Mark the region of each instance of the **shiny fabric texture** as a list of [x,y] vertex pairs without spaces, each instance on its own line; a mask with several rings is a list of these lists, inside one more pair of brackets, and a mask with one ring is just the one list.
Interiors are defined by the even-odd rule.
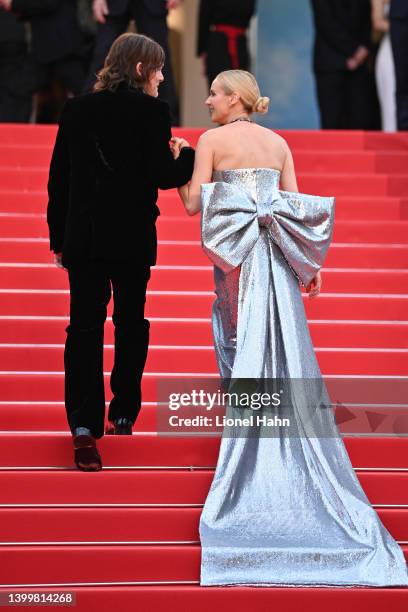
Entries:
[[[256,436],[223,435],[215,473],[200,519],[199,529],[202,551],[200,585],[286,586],[408,586],[408,572],[402,550],[382,523],[365,494],[354,471],[331,410],[317,410],[317,425],[331,429],[332,435],[320,437],[309,430],[299,405],[292,408],[299,435],[287,436],[283,427],[274,438],[264,434],[260,425]],[[202,244],[215,266],[214,273],[217,298],[213,307],[213,330],[216,355],[221,377],[235,379],[247,378],[256,379],[288,378],[322,380],[307,324],[298,278],[306,285],[323,263],[332,235],[334,216],[334,199],[279,191],[279,170],[257,168],[214,172],[214,183],[202,185]],[[325,393],[323,403],[331,402]]]
[[[234,181],[230,181],[231,171],[224,172],[224,180],[202,185],[202,226],[203,248],[213,262],[224,272],[229,272],[241,264],[262,237],[262,228],[267,228],[267,236],[278,246],[297,277],[306,286],[321,267],[331,240],[334,220],[334,198],[320,197],[280,191],[277,181],[279,174],[268,169],[246,170],[234,173]],[[275,180],[271,182],[271,175],[276,176]]]

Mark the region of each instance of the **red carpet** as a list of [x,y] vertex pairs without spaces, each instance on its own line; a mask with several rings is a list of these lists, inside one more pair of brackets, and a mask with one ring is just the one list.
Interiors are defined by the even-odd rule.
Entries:
[[[73,469],[71,443],[67,430],[63,402],[63,348],[69,301],[66,274],[52,265],[45,218],[48,165],[55,134],[54,126],[1,125],[0,134],[0,595],[15,586],[22,592],[29,586],[42,592],[75,589],[79,611],[188,610],[272,610],[345,610],[402,612],[408,608],[408,589],[320,588],[199,588],[200,557],[198,521],[215,464],[219,440],[210,438],[165,438],[156,435],[156,380],[159,375],[216,373],[210,325],[213,283],[210,263],[200,250],[199,219],[186,217],[174,191],[160,194],[159,259],[150,281],[147,311],[152,322],[151,345],[144,381],[144,405],[132,438],[105,438],[100,444],[106,470],[97,474],[84,474]],[[323,374],[336,376],[389,377],[397,387],[408,374],[408,134],[309,132],[284,133],[293,150],[301,192],[337,196],[335,235],[323,272],[323,294],[313,302],[304,297],[311,332]],[[388,437],[385,420],[373,437],[345,436],[345,443],[362,486],[382,520],[408,556],[408,436]],[[106,327],[106,372],[112,366],[112,321]],[[401,407],[376,409],[385,416],[403,414]],[[178,130],[195,144],[200,130]],[[403,428],[408,433],[408,416]]]

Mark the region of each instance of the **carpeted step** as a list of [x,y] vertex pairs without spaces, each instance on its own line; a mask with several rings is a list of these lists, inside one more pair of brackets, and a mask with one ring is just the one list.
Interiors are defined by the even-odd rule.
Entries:
[[[378,150],[374,151],[362,150],[349,150],[339,151],[312,149],[292,149],[296,171],[301,172],[347,172],[354,173],[402,174],[407,171],[408,163],[408,151],[398,150]],[[31,169],[41,169],[48,172],[52,151],[52,145],[48,146],[25,145],[21,146],[0,144],[0,167],[20,170]]]
[[[390,294],[326,293],[322,292],[316,299],[303,295],[303,299],[308,319],[383,320],[405,321],[407,317],[408,295],[402,294]],[[69,311],[69,300],[68,289],[64,290],[44,289],[40,290],[12,289],[0,289],[0,316],[30,315],[51,316],[66,316]],[[147,296],[146,317],[190,317],[193,313],[196,318],[209,317],[215,297],[213,291],[148,291]],[[112,303],[109,304],[108,313],[112,313]]]
[[[407,395],[406,386],[408,378],[388,374],[383,377],[378,375],[358,375],[352,376],[344,374],[331,378],[332,374],[324,374],[326,382],[329,386],[329,391],[333,390],[333,401],[357,403],[406,404],[405,399]],[[0,384],[2,391],[2,400],[6,402],[23,402],[32,401],[37,402],[62,401],[64,397],[63,372],[22,372],[0,371]],[[163,383],[167,388],[172,386],[171,381],[175,380],[181,381],[175,385],[176,391],[184,379],[197,381],[201,388],[204,383],[204,379],[212,376],[197,372],[193,375],[184,373],[154,373],[146,372],[142,382],[143,398],[145,402],[158,402],[157,385]],[[109,387],[109,373],[105,373],[105,389],[107,400],[112,396]],[[340,388],[336,387],[335,383],[338,379]],[[353,380],[357,380],[355,387],[351,384]]]
[[[332,243],[325,261],[325,266],[339,268],[393,268],[397,269],[408,268],[408,244],[390,244],[378,243],[374,244],[360,243]],[[0,239],[0,261],[14,263],[48,263],[52,261],[53,254],[49,251],[49,243],[47,239]],[[170,241],[159,241],[157,263],[162,266],[177,265],[193,265],[208,266],[212,263],[202,249],[199,241],[180,241],[172,240]]]
[[[336,422],[342,435],[354,434],[387,435],[402,435],[408,433],[408,405],[397,405],[391,402],[381,405],[371,402],[364,405],[353,403],[342,405],[334,396],[333,400]],[[13,402],[0,402],[0,432],[65,432],[69,430],[65,409],[63,402]],[[155,402],[144,402],[133,428],[135,434],[151,432],[157,433],[160,428],[158,418],[158,408]],[[402,400],[405,395],[401,392]],[[106,407],[106,416],[108,407],[107,402]]]
[[[381,221],[369,220],[336,220],[333,238],[333,242],[404,243],[408,232],[408,221],[399,220],[393,221],[385,219]],[[0,213],[0,234],[2,238],[48,238],[48,227],[45,221],[45,216],[40,214],[27,215],[16,213]],[[184,217],[159,216],[157,223],[159,240],[193,240],[200,241],[200,227],[197,217]]]
[[[121,541],[134,542],[199,542],[198,525],[202,507],[87,507],[85,501],[83,507],[26,507],[2,508],[2,521],[0,525],[0,545],[16,543],[43,543],[50,542],[61,543],[73,541],[80,543],[115,542]],[[407,541],[408,509],[376,508],[382,522],[397,541]],[[114,472],[111,486],[116,490],[121,484],[120,472]]]
[[[303,149],[292,149],[296,172],[322,172],[337,173],[348,172],[352,174],[364,173],[385,174],[403,174],[407,172],[408,162],[408,151],[389,151],[385,150],[369,151],[365,150],[357,151],[346,150],[342,151]],[[25,171],[26,169],[48,171],[52,152],[52,146],[29,146],[0,145],[0,168]]]
[[[336,193],[336,207],[335,212],[336,220],[364,220],[368,217],[372,220],[408,220],[408,198],[400,195],[381,197],[377,194],[373,196],[359,196],[341,195]],[[26,192],[5,190],[0,191],[0,214],[44,214],[47,207],[47,195],[45,191]],[[184,219],[188,218],[176,192],[171,190],[167,192],[161,192],[159,196],[159,207],[163,216],[178,217]],[[199,223],[198,216],[194,220]]]
[[[299,191],[308,194],[332,196],[348,195],[363,196],[408,196],[408,174],[381,175],[369,173],[361,173],[350,176],[347,172],[342,174],[338,172],[330,174],[325,172],[320,174],[315,172],[297,172]],[[47,169],[13,169],[0,167],[0,182],[2,190],[15,191],[36,192],[46,190],[49,173]],[[134,197],[137,199],[137,192]]]
[[[384,133],[379,131],[365,131],[355,130],[351,131],[341,130],[277,130],[278,134],[285,138],[292,149],[345,150],[375,150],[408,151],[408,137],[403,131],[395,134]],[[33,145],[38,146],[53,146],[57,130],[57,125],[4,124],[0,124],[0,140],[4,145],[27,146]],[[176,128],[172,131],[175,135],[186,138],[194,146],[198,138],[206,129],[200,128],[189,128]]]
[[[196,585],[168,585],[158,584],[141,586],[100,584],[92,586],[75,585],[76,601],[76,611],[81,612],[111,612],[113,603],[123,612],[132,612],[136,609],[141,610],[153,610],[157,612],[167,612],[172,609],[181,612],[207,612],[209,608],[216,610],[221,609],[225,612],[239,612],[250,609],[264,612],[268,612],[272,608],[284,608],[286,612],[298,612],[300,606],[307,610],[329,609],[333,612],[341,612],[345,609],[356,610],[360,612],[381,612],[385,609],[392,609],[392,612],[406,612],[408,595],[406,588],[343,588],[327,587],[323,588],[271,587],[203,587]],[[44,593],[44,598],[51,593],[73,590],[68,588],[63,589],[53,587],[52,589],[36,588],[36,592]],[[48,607],[39,606],[38,610],[48,610]],[[27,593],[27,589],[19,589],[19,593]],[[5,589],[0,589],[0,594],[4,594]]]
[[[108,471],[101,473],[85,474],[77,470],[69,471],[38,471],[22,470],[18,472],[18,478],[15,471],[0,470],[0,504],[20,505],[35,504],[54,505],[87,504],[114,505],[128,504],[147,505],[203,505],[214,475],[211,470],[158,470]],[[363,470],[357,474],[360,482],[372,505],[403,505],[407,508],[399,514],[401,526],[406,525],[404,538],[408,539],[408,472],[372,472]]]
[[[156,467],[186,467],[213,468],[216,464],[219,448],[220,438],[211,436],[177,436],[143,434],[130,436],[105,436],[98,443],[104,462],[104,467],[121,466]],[[69,433],[59,435],[54,433],[0,433],[0,468],[15,468],[19,466],[30,469],[41,468],[51,469],[73,467],[72,438]],[[364,469],[373,468],[408,468],[408,437],[348,437],[343,438],[354,468]]]
[[[408,285],[408,269],[400,268],[337,268],[323,267],[322,272],[322,292],[343,293],[374,293],[402,294]],[[10,289],[28,289],[33,290],[50,289],[69,289],[68,275],[52,263],[44,264],[0,263],[0,282],[2,287]],[[213,268],[209,265],[202,266],[178,265],[159,265],[151,268],[151,277],[148,287],[149,291],[214,291],[214,277]]]
[[[325,348],[315,347],[316,356],[321,370],[323,374],[362,375],[405,375],[408,356],[408,349],[381,348],[342,348],[334,346]],[[145,372],[172,373],[182,372],[187,373],[201,372],[207,374],[217,374],[217,368],[214,348],[210,345],[203,346],[185,345],[173,346],[167,345],[150,345]],[[14,345],[2,344],[0,348],[0,371],[4,372],[8,371],[43,372],[62,372],[64,367],[64,345],[51,345],[19,344]],[[105,345],[104,367],[107,372],[111,371],[113,365],[114,349],[113,345]]]
[[[73,582],[91,582],[166,581],[199,581],[201,550],[199,545],[170,545],[106,545],[94,546],[90,545],[74,546],[24,546],[18,547],[8,546],[0,547],[0,562],[2,566],[2,584],[39,584]],[[403,544],[402,549],[407,560],[408,558],[408,546]]]
[[[341,347],[408,348],[408,322],[354,321],[309,321],[309,327],[314,345],[322,347],[331,347],[335,345]],[[65,342],[66,334],[65,330],[69,322],[69,317],[54,318],[50,317],[28,318],[8,317],[0,317],[0,343],[35,343],[60,344]],[[162,343],[167,344],[176,344],[182,341],[198,345],[211,345],[213,338],[210,318],[204,319],[163,319],[150,319],[150,341],[153,345]],[[114,339],[114,329],[110,318],[105,325],[105,340],[106,344],[112,344]]]

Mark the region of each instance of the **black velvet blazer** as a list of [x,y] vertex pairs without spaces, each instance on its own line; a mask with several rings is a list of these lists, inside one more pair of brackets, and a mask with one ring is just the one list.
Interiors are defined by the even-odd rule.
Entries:
[[174,160],[168,145],[171,136],[170,115],[167,103],[143,93],[140,89],[130,88],[122,83],[116,92],[104,91],[89,94],[68,100],[62,113],[50,167],[48,186],[49,197],[47,214],[50,236],[50,248],[55,252],[62,252],[64,265],[87,258],[117,261],[131,258],[155,265],[157,244],[155,221],[160,212],[156,204],[159,188],[167,189],[183,185],[191,179],[194,163],[194,149],[183,148],[178,160]]

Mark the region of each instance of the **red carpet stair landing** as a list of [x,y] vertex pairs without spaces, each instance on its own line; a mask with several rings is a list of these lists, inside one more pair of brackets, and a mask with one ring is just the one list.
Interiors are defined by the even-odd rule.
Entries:
[[[147,312],[152,323],[151,346],[144,381],[144,404],[132,438],[104,438],[100,443],[105,469],[101,473],[85,474],[73,469],[71,439],[67,432],[63,402],[63,348],[69,303],[66,272],[55,268],[49,253],[45,218],[48,165],[55,136],[55,126],[1,125],[0,138],[0,595],[9,590],[76,591],[78,611],[142,610],[202,611],[278,610],[345,610],[402,612],[408,610],[408,589],[199,587],[200,551],[197,523],[213,473],[220,439],[205,437],[162,438],[156,434],[155,380],[162,376],[216,373],[216,366],[211,343],[210,310],[214,298],[211,263],[200,251],[199,218],[186,218],[174,191],[160,194],[159,259],[150,281]],[[385,379],[399,386],[408,380],[408,136],[371,133],[298,132],[284,133],[293,150],[301,192],[337,196],[335,236],[323,273],[323,293],[313,302],[304,297],[311,332],[323,374]],[[387,421],[390,408],[376,408],[386,418],[371,434],[343,436],[353,464],[366,494],[408,559],[408,436],[390,436]],[[113,350],[112,321],[107,322],[105,371],[111,367]],[[403,430],[408,433],[408,406],[392,407]],[[179,129],[180,133],[195,143],[200,131]]]

